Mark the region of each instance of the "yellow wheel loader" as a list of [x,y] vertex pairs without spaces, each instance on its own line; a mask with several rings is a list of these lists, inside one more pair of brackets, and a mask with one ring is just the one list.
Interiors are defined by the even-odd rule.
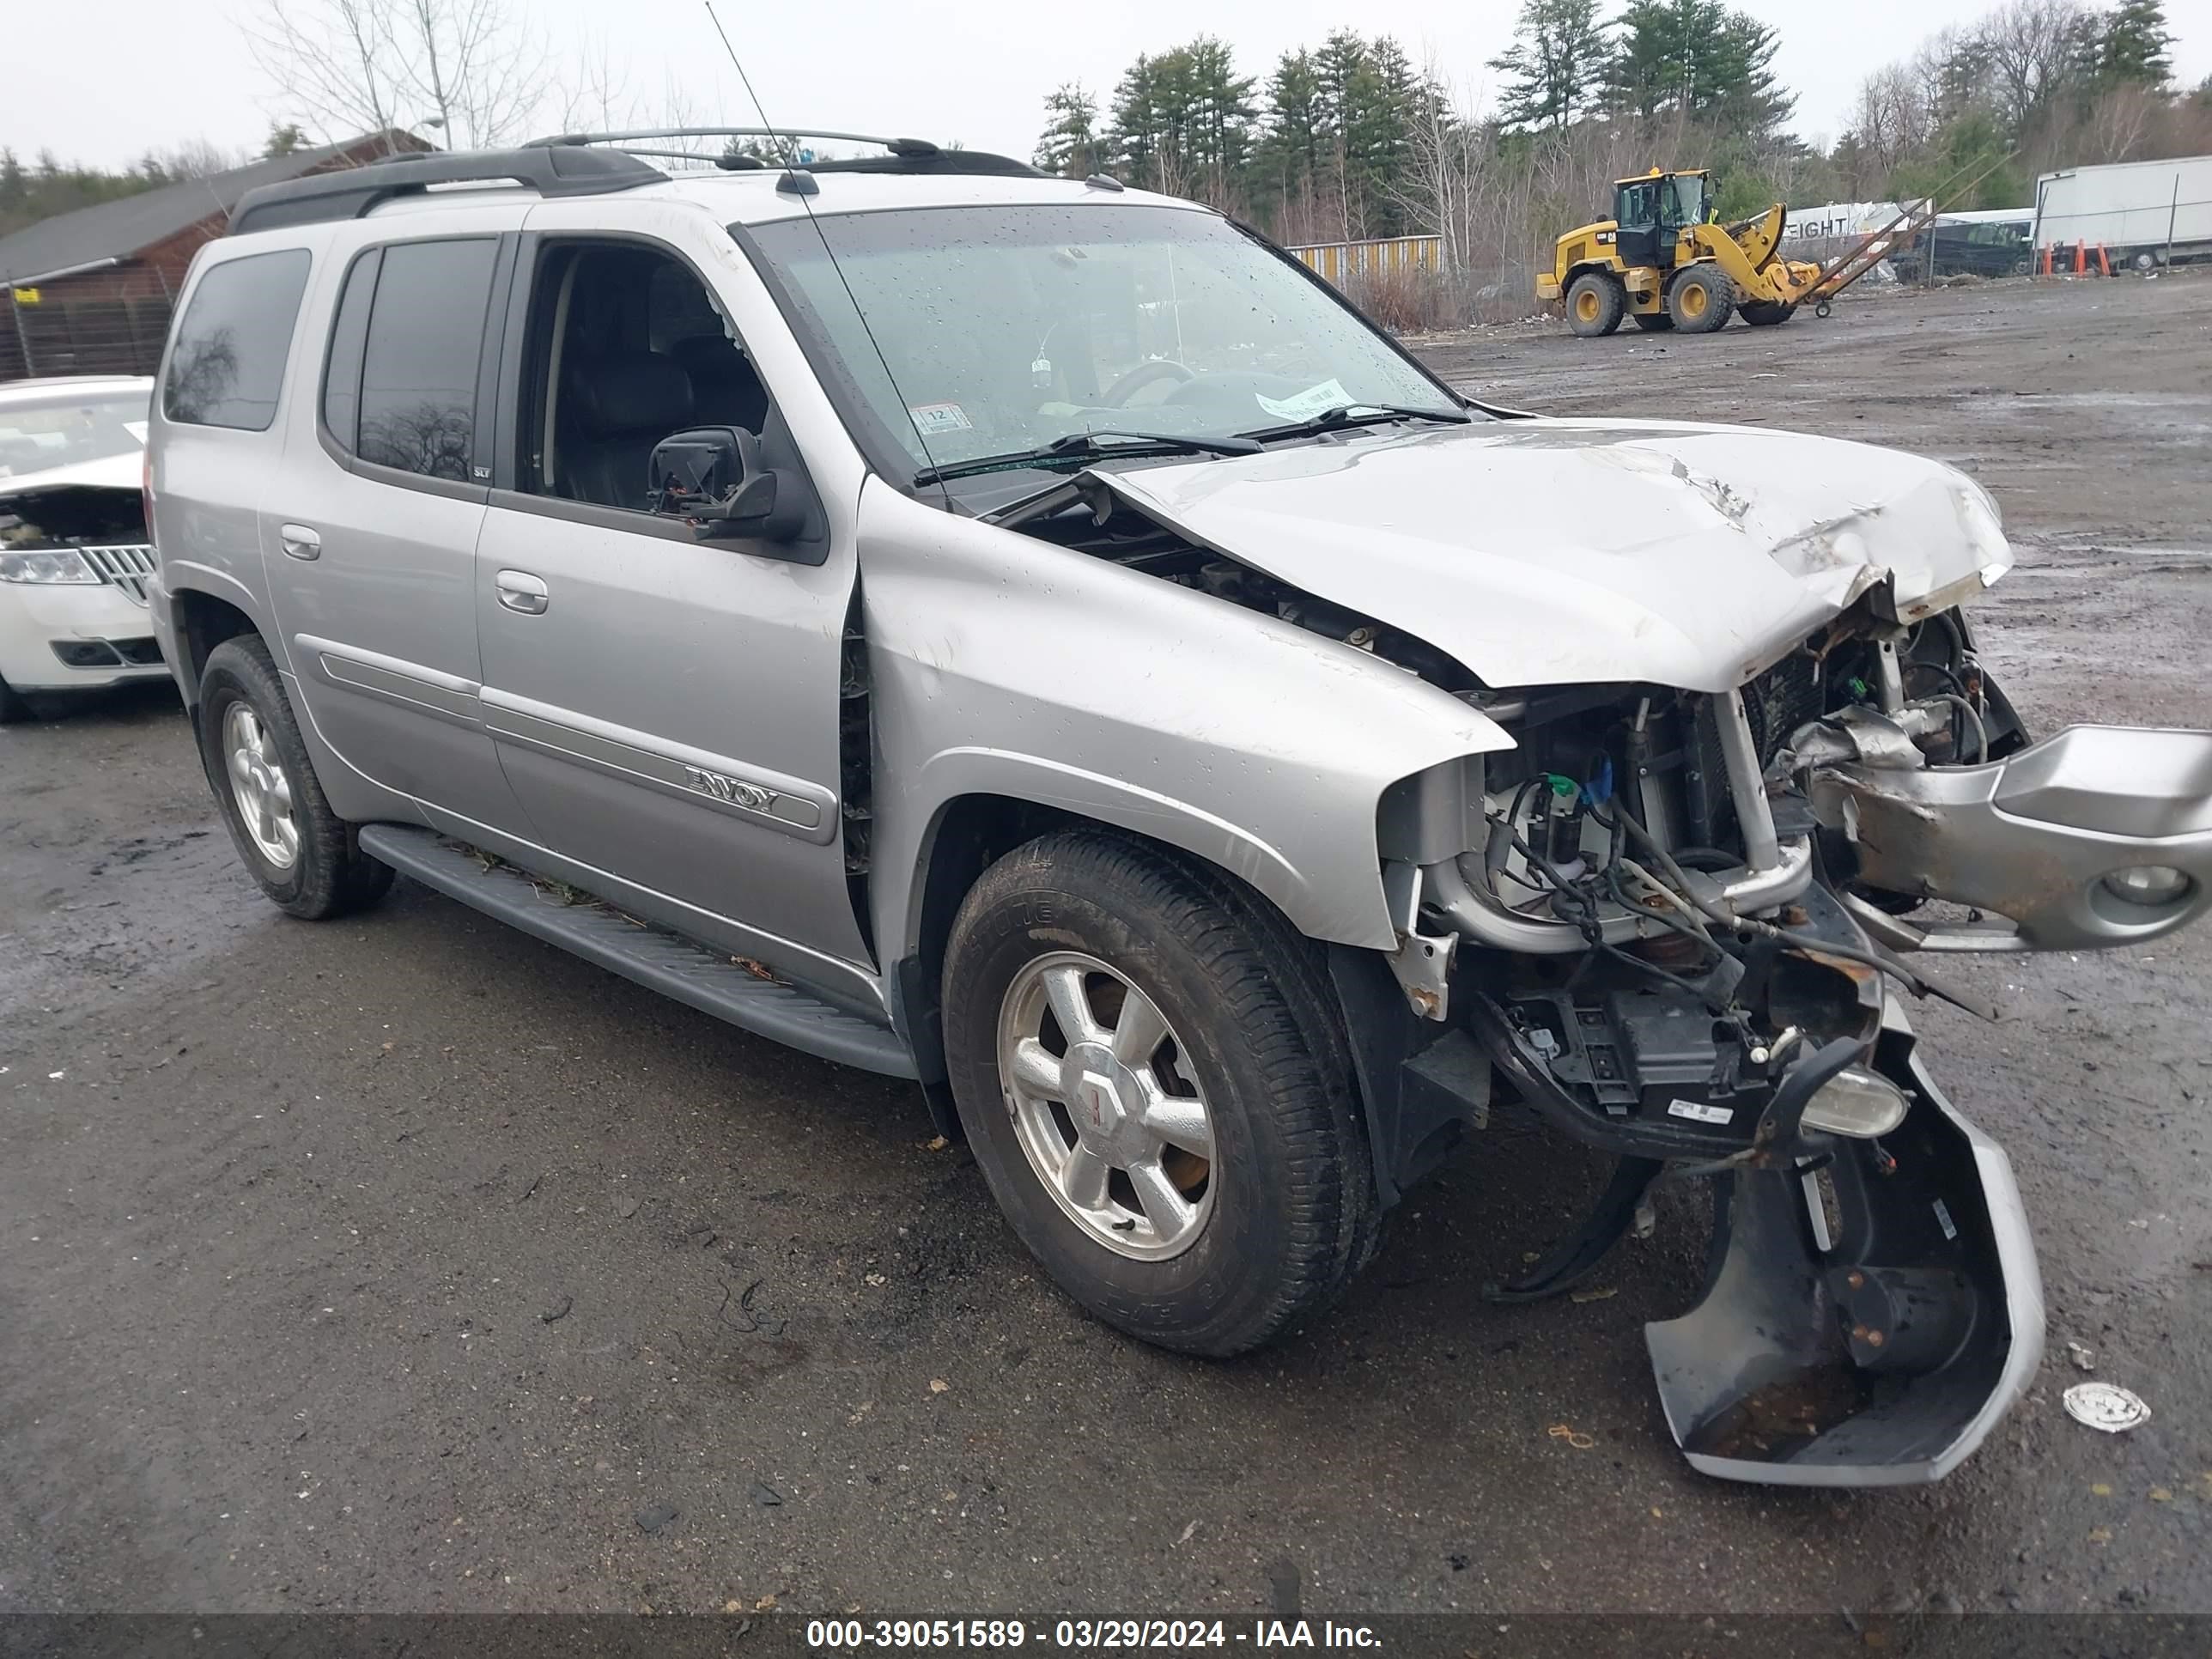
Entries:
[[1537,297],[1547,301],[1564,299],[1569,327],[1578,337],[1610,335],[1626,315],[1644,330],[1711,332],[1725,325],[1733,313],[1756,326],[1784,323],[1821,282],[1820,266],[1778,258],[1786,208],[1778,203],[1757,218],[1727,226],[1711,222],[1711,177],[1705,170],[1663,172],[1655,167],[1648,175],[1616,181],[1613,217],[1570,231],[1558,239],[1554,268],[1537,279]]

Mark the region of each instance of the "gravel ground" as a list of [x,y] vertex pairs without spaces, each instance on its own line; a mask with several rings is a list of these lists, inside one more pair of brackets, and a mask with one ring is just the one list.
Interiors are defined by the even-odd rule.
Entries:
[[[1870,1609],[2212,1609],[2212,1226],[2206,1211],[2208,932],[2136,952],[1955,967],[2010,1012],[1996,1027],[1936,1007],[1919,1016],[1957,1102],[2012,1152],[2037,1230],[2051,1310],[2051,1354],[2033,1394],[1966,1469],[1930,1491],[1807,1495],[1709,1483],[1680,1464],[1655,1404],[1638,1328],[1693,1294],[1704,1240],[1684,1208],[1607,1265],[1606,1300],[1499,1310],[1477,1293],[1565,1223],[1597,1174],[1589,1158],[1536,1133],[1499,1129],[1414,1198],[1344,1306],[1274,1352],[1225,1366],[1183,1361],[1118,1339],[1060,1300],[1014,1247],[963,1151],[939,1147],[909,1091],[775,1048],[650,996],[406,884],[374,914],[322,927],[289,923],[260,901],[234,860],[173,698],[149,692],[0,735],[0,1610],[750,1609],[900,1613]],[[1987,656],[2039,727],[2082,719],[2212,726],[2204,643],[2212,617],[2212,282],[2186,276],[1878,296],[1777,330],[1578,342],[1555,326],[1492,330],[1421,344],[1457,384],[1522,406],[1770,422],[1928,451],[1973,470],[2003,502],[2021,566],[1982,606]],[[2153,1405],[2146,1427],[2112,1439],[2063,1418],[2070,1339]]]

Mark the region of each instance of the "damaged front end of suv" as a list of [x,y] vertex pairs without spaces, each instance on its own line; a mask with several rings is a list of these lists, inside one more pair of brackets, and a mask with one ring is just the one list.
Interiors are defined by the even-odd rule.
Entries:
[[[2185,926],[2212,902],[2212,733],[2075,726],[2036,740],[1979,660],[1960,605],[2012,562],[1988,496],[1950,468],[1853,445],[1719,428],[1511,420],[1230,465],[1094,476],[1073,486],[1109,542],[1118,517],[1170,528],[1198,562],[1186,573],[1140,527],[1120,537],[1157,573],[1330,635],[1459,696],[1512,741],[1405,778],[1382,799],[1376,836],[1395,951],[1330,947],[1386,1202],[1441,1160],[1504,1090],[1557,1127],[1618,1158],[1615,1175],[1582,1228],[1493,1297],[1536,1300],[1573,1286],[1633,1223],[1656,1181],[1711,1178],[1717,1215],[1709,1279],[1698,1303],[1646,1334],[1668,1422],[1691,1462],[1709,1474],[1781,1485],[1887,1485],[1937,1480],[1972,1451],[2024,1390],[2042,1354],[2044,1307],[2033,1247],[2007,1157],[1949,1103],[1930,1074],[1902,1005],[1927,995],[1996,1014],[1925,964],[1947,954],[2137,945]],[[1534,469],[1616,528],[1577,540],[1498,520]],[[1353,544],[1348,477],[1389,513]],[[1452,457],[1452,489],[1425,502],[1419,480],[1439,455]],[[1421,605],[1423,574],[1447,577],[1464,602]],[[1522,477],[1486,495],[1481,471],[1504,464]],[[1487,523],[1449,521],[1471,499],[1492,503]],[[1364,556],[1322,556],[1332,535]]]
[[[1931,951],[2092,948],[2154,939],[2201,911],[2212,873],[2212,735],[2081,726],[2031,743],[1952,612],[1905,626],[1864,604],[1742,690],[1712,695],[1644,687],[1534,694],[1496,704],[1521,746],[1414,778],[1385,809],[1382,841],[1407,942],[1393,960],[1411,1011],[1405,1072],[1436,1072],[1435,1048],[1478,1044],[1513,1091],[1559,1128],[1620,1155],[1615,1178],[1583,1231],[1499,1295],[1528,1299],[1568,1289],[1626,1228],[1654,1180],[1692,1174],[1717,1179],[1712,1277],[1696,1308],[1647,1332],[1668,1421],[1693,1464],[1711,1474],[1784,1484],[1878,1484],[1937,1479],[1973,1448],[2025,1387],[2042,1350],[2042,1300],[2026,1223],[2005,1156],[1951,1107],[1925,1067],[1899,994],[1932,994],[1987,1012],[1918,965]],[[1989,920],[1907,920],[1926,901],[1949,901]]]
[[[2032,742],[1952,608],[1904,617],[1883,583],[1741,688],[1711,694],[1644,685],[1542,688],[1480,698],[1517,746],[1419,775],[1386,800],[1379,834],[1402,945],[1390,961],[1412,1018],[1378,1022],[1407,1052],[1367,1054],[1366,1084],[1389,1096],[1401,1145],[1436,1133],[1454,1110],[1449,1091],[1419,1091],[1479,1048],[1508,1089],[1555,1127],[1619,1156],[1614,1178],[1580,1231],[1495,1296],[1526,1300],[1564,1291],[1595,1264],[1660,1179],[1711,1176],[1717,1184],[1711,1277],[1696,1307],[1646,1331],[1667,1420],[1691,1462],[1713,1475],[1785,1485],[1895,1484],[1937,1479],[1970,1452],[2027,1386],[2043,1347],[2043,1300],[2025,1218],[2006,1156],[1951,1106],[1926,1067],[1899,998],[1929,994],[1992,1013],[1919,964],[1944,951],[2097,948],[2150,940],[2196,917],[2212,883],[2212,734],[2079,726]],[[1931,902],[1964,920],[1927,920]]]

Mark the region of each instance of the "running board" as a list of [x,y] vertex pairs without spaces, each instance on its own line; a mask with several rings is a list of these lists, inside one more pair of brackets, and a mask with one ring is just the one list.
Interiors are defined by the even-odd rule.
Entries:
[[425,828],[374,823],[358,830],[359,846],[373,857],[444,895],[656,992],[750,1032],[829,1060],[889,1076],[913,1079],[918,1074],[912,1054],[896,1034],[783,981],[766,978],[702,945],[653,926],[641,924],[599,902],[566,904],[547,895],[528,874],[503,862],[487,866],[474,852]]

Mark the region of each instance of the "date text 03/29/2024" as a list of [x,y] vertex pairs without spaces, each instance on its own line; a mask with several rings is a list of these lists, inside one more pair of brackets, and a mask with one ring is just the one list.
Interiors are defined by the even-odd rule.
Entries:
[[1073,1650],[1222,1648],[1235,1645],[1261,1649],[1316,1648],[1380,1650],[1382,1641],[1370,1626],[1294,1619],[1254,1620],[1239,1625],[1219,1620],[1061,1619],[1049,1626],[1018,1620],[809,1620],[805,1637],[809,1649],[854,1651],[867,1649],[1018,1649],[1030,1644]]

